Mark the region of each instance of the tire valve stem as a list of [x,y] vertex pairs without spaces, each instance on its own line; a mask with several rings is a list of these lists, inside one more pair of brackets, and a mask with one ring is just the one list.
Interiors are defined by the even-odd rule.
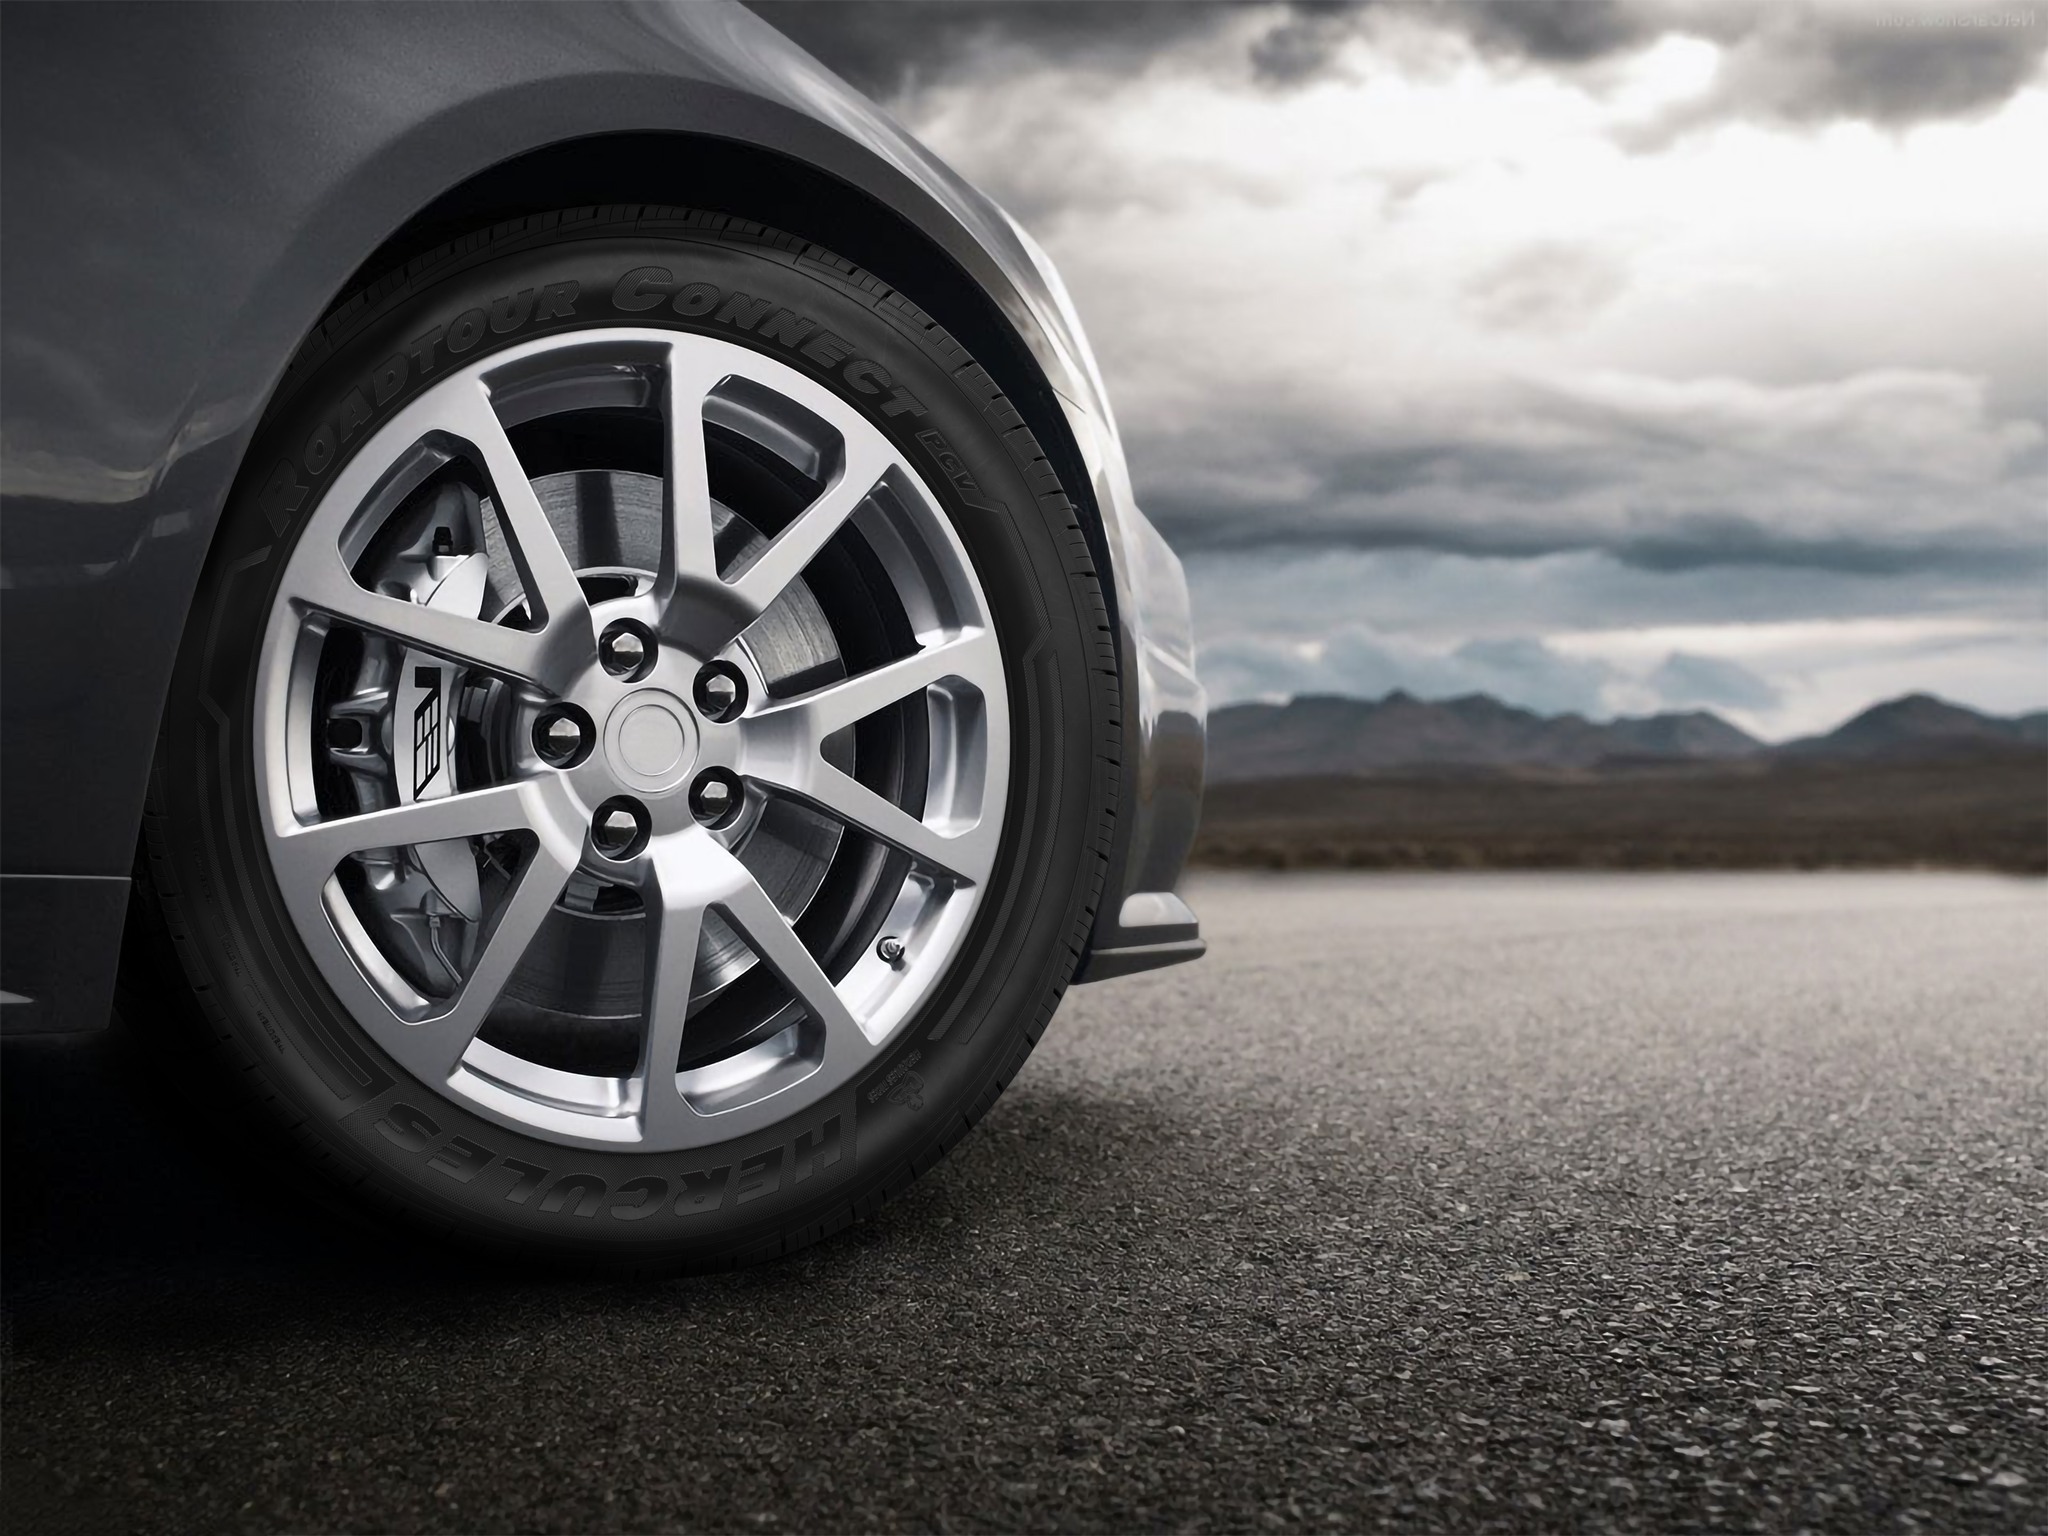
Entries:
[[877,945],[877,955],[886,963],[893,967],[902,965],[906,952],[906,947],[901,939],[893,935],[888,935],[881,938]]

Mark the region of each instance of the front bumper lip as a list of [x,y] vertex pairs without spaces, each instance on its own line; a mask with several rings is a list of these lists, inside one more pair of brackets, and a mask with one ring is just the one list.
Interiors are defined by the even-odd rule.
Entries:
[[1103,981],[1200,959],[1206,952],[1206,941],[1199,937],[1152,944],[1135,944],[1117,948],[1092,950],[1075,974],[1075,985]]

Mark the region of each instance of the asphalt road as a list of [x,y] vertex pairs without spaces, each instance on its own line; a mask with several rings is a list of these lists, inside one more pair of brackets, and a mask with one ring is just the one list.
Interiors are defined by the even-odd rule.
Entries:
[[476,1272],[406,1249],[339,1240],[310,1215],[218,1188],[189,1153],[152,1134],[135,1085],[118,1086],[87,1133],[79,1098],[104,1091],[41,1062],[7,1072],[6,1530],[637,1530],[2048,1529],[2048,887],[1990,876],[1228,877],[1196,888],[1214,950],[1204,965],[1074,992],[1041,1050],[980,1132],[879,1220],[782,1265],[709,1282],[595,1285]]

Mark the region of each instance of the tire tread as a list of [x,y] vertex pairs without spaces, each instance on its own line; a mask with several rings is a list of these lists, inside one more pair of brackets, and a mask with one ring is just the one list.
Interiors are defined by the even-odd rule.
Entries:
[[[1095,731],[1092,799],[1096,812],[1069,930],[1036,1005],[999,1058],[984,1088],[869,1191],[772,1240],[678,1261],[599,1253],[537,1255],[551,1266],[610,1274],[711,1273],[789,1254],[870,1218],[955,1147],[989,1113],[1041,1039],[1084,954],[1106,881],[1121,793],[1122,704],[1114,629],[1081,514],[1021,413],[954,336],[906,295],[817,243],[743,218],[666,205],[632,204],[571,208],[514,219],[458,237],[371,280],[330,307],[289,364],[269,410],[275,415],[341,346],[386,310],[461,268],[566,236],[685,235],[744,245],[820,276],[889,317],[934,357],[993,427],[1065,545],[1065,571],[1089,634]],[[234,1028],[193,933],[169,848],[168,812],[159,783],[164,759],[160,748],[145,807],[136,886],[144,912],[138,958],[124,957],[124,968],[148,966],[154,953],[175,957],[190,984],[189,1060],[204,1063],[234,1098],[253,1107],[341,1193],[373,1203],[410,1227],[471,1246],[502,1247],[427,1214],[319,1135],[269,1082],[253,1049]],[[356,1219],[346,1204],[327,1202],[343,1219]]]

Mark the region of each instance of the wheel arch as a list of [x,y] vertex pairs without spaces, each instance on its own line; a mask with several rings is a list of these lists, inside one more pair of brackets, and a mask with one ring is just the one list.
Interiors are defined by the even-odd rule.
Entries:
[[346,296],[376,276],[455,238],[506,221],[576,206],[645,203],[693,208],[754,221],[821,245],[904,292],[951,332],[1000,385],[1058,468],[1068,495],[1095,513],[1092,482],[1054,389],[1024,336],[1035,324],[1020,301],[1007,309],[990,291],[1010,284],[992,260],[981,274],[970,273],[952,249],[883,197],[790,152],[760,143],[692,131],[644,130],[587,133],[538,146],[461,179],[418,209],[365,256],[339,292]]

